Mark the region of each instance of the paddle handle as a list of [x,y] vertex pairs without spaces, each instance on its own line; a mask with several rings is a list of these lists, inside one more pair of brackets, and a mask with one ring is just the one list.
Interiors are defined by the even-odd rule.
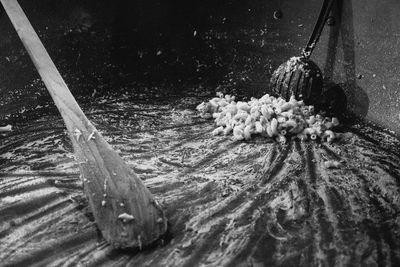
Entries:
[[310,58],[313,51],[320,37],[325,24],[328,17],[332,8],[333,4],[335,0],[324,0],[317,20],[312,33],[308,42],[305,48],[302,53],[303,58],[308,59]]
[[[86,117],[71,93],[57,69],[29,21],[24,12],[16,0],[0,0],[13,25],[23,44],[31,58],[45,85],[61,114],[65,122],[67,127],[70,132],[76,128],[80,128],[83,126],[86,128],[90,127],[90,124]],[[86,125],[74,125],[76,121],[84,121]]]

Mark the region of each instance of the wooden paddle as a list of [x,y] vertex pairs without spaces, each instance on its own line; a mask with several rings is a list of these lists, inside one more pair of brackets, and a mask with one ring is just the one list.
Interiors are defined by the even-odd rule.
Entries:
[[83,113],[58,71],[26,16],[16,0],[0,0],[22,42],[23,43],[64,120],[72,142],[76,158],[79,164],[84,189],[97,224],[106,240],[115,247],[120,248],[141,247],[151,243],[165,233],[167,226],[167,220],[161,207],[142,182],[105,140]]

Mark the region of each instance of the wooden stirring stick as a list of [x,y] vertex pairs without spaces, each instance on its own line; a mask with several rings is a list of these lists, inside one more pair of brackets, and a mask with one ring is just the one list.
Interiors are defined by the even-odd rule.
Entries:
[[167,220],[161,207],[142,182],[105,140],[87,118],[72,95],[33,28],[20,6],[16,0],[0,0],[12,23],[57,107],[62,116],[69,133],[73,146],[76,158],[79,164],[84,189],[97,224],[106,240],[115,247],[120,248],[142,247],[153,242],[166,232]]

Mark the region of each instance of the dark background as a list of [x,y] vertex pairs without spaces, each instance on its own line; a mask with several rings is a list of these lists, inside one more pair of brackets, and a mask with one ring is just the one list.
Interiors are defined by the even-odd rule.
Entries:
[[[93,101],[96,97],[125,94],[134,99],[153,101],[194,95],[211,96],[217,91],[236,94],[242,97],[259,96],[268,91],[268,85],[271,74],[279,65],[293,56],[298,56],[307,41],[319,12],[321,2],[316,0],[308,1],[273,0],[217,1],[153,1],[78,1],[72,0],[50,1],[24,1],[20,3],[45,45],[71,90],[80,102]],[[326,91],[333,86],[333,97],[338,91],[346,93],[347,110],[397,132],[400,126],[400,81],[396,54],[400,24],[396,18],[399,4],[393,0],[363,2],[365,1],[337,1],[332,13],[335,23],[331,26],[326,26],[312,59],[316,61],[325,74]],[[0,13],[0,82],[1,103],[0,124],[11,123],[31,109],[39,107],[55,108],[3,10]],[[282,11],[283,17],[275,20],[273,15],[276,10]]]
[[[169,97],[180,97],[193,93],[212,96],[216,90],[243,96],[260,96],[266,92],[270,76],[275,67],[292,56],[293,45],[284,35],[274,31],[273,10],[263,1],[204,1],[198,2],[180,1],[65,1],[21,1],[21,5],[24,9],[74,95],[82,102],[95,96],[126,93],[136,98],[142,93],[151,100],[155,98]],[[2,114],[13,114],[21,109],[28,109],[45,104],[52,104],[46,91],[3,10],[0,25],[3,38],[0,42],[0,89],[3,96],[2,101],[5,105]],[[299,45],[296,53],[302,51]],[[304,30],[299,27],[299,35]]]

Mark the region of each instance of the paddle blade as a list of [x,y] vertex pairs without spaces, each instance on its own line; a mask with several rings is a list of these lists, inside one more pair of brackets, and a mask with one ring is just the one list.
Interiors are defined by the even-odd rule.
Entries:
[[140,248],[153,242],[166,232],[167,225],[167,221],[161,207],[141,181],[131,169],[111,147],[90,123],[88,129],[83,131],[79,130],[71,132],[71,139],[73,143],[75,153],[79,164],[85,191],[97,224],[106,240],[117,248],[125,248],[136,247]]

